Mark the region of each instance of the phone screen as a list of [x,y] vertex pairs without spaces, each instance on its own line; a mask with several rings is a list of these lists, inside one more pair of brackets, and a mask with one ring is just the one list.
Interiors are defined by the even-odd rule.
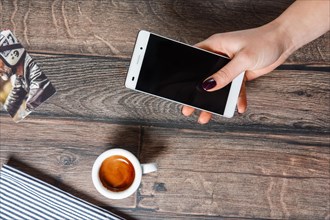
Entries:
[[225,108],[231,84],[218,91],[211,92],[207,92],[202,89],[201,85],[204,80],[229,62],[229,59],[224,58],[214,54],[201,50],[152,34],[151,33],[149,39],[140,72],[136,86],[136,89],[144,92],[149,93],[172,100],[201,109],[216,113],[223,115]]

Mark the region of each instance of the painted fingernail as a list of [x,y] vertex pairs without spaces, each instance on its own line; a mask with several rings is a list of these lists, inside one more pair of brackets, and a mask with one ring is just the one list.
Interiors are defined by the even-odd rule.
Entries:
[[205,91],[206,89],[206,91],[211,89],[215,87],[216,85],[216,81],[212,78],[211,78],[207,80],[202,83],[202,86]]

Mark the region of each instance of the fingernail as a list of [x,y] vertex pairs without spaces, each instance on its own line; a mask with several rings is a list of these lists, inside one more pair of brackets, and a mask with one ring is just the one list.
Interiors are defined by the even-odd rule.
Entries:
[[211,78],[207,80],[202,83],[202,86],[205,91],[206,89],[206,91],[211,89],[215,87],[216,85],[216,81],[212,78]]

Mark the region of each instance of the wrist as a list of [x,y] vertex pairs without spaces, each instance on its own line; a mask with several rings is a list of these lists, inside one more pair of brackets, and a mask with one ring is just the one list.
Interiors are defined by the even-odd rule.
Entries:
[[301,47],[319,37],[328,31],[330,26],[329,17],[330,13],[329,12],[330,1],[318,1],[296,1],[286,10],[277,18],[270,23],[276,31],[278,36],[281,36],[283,42],[286,49],[286,53],[290,54]]
[[269,27],[274,36],[276,41],[280,48],[282,48],[282,53],[285,57],[289,56],[301,46],[299,43],[299,39],[296,39],[295,32],[291,31],[288,23],[279,19],[276,19],[266,25],[269,26]]

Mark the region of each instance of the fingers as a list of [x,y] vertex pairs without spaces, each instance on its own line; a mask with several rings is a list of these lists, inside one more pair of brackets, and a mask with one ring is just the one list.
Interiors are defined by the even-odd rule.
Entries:
[[198,119],[198,123],[203,124],[205,124],[209,122],[212,116],[212,114],[208,112],[203,111],[202,110]]
[[227,51],[225,46],[228,46],[228,41],[226,35],[226,34],[221,33],[223,34],[216,34],[211,36],[203,41],[199,42],[200,43],[195,44],[195,46],[203,49],[209,51],[211,51],[224,56],[229,57],[233,54],[230,53],[229,55],[229,51]]
[[[251,62],[251,58],[246,55],[242,52],[236,54],[232,60],[224,67],[214,74],[206,79],[202,85],[203,89],[207,91],[214,91],[222,88],[228,84],[237,76],[241,73],[245,71]],[[216,34],[203,41],[196,44],[195,46],[206,50],[215,52],[219,54],[227,56],[231,56],[231,54],[228,54],[228,51],[225,51],[225,44],[228,48],[229,43],[226,34]],[[234,44],[232,47],[236,47]],[[227,44],[223,43],[227,42]]]
[[210,92],[221,89],[222,88],[228,84],[237,76],[241,73],[248,69],[248,66],[249,68],[251,62],[248,56],[243,53],[239,53],[225,66],[217,72],[205,80],[202,84],[203,89]]
[[194,111],[195,109],[193,107],[187,106],[183,106],[182,109],[182,114],[186,116],[190,116]]
[[240,93],[238,98],[237,105],[237,109],[240,114],[244,113],[246,111],[247,107],[247,102],[246,87],[245,83],[246,81],[246,77],[245,77],[243,82],[242,85]]
[[263,74],[257,73],[254,71],[247,70],[245,73],[245,78],[243,78],[247,81],[250,81],[255,79],[262,75]]
[[201,48],[205,50],[211,51],[215,51],[216,50],[215,46],[216,46],[214,41],[213,41],[211,37],[206,39],[205,40],[200,42],[194,45],[197,47]]
[[[198,119],[198,123],[203,124],[205,124],[209,122],[212,116],[211,113],[205,112],[203,111],[202,110]],[[190,116],[194,111],[195,109],[193,107],[187,106],[183,106],[182,109],[182,114],[186,116]]]

